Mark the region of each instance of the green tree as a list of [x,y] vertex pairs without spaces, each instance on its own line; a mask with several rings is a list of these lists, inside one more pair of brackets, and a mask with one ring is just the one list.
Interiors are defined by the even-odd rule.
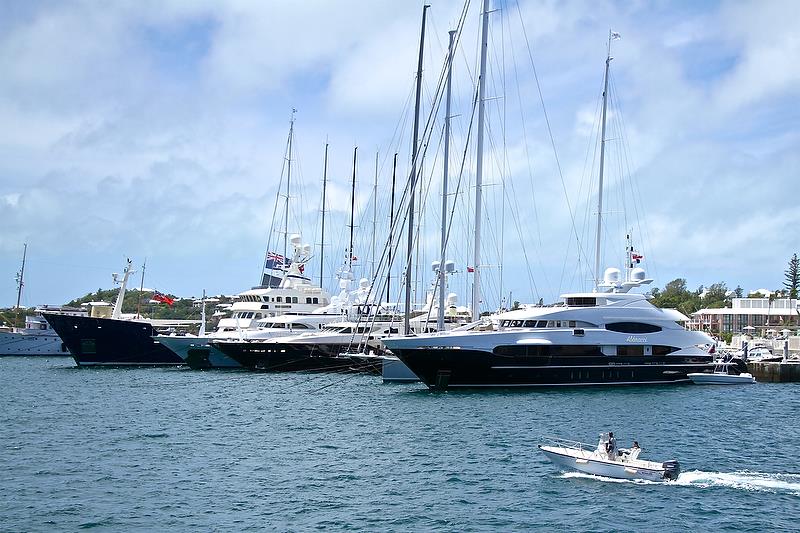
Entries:
[[798,291],[800,288],[800,262],[796,252],[789,261],[788,269],[785,272],[785,279],[784,286],[789,292],[789,298],[796,299],[798,295]]

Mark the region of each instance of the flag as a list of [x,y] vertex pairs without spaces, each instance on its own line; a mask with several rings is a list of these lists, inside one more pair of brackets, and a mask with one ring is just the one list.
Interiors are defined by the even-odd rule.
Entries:
[[611,40],[616,40],[621,39],[621,37],[620,33],[611,31]]
[[638,263],[645,258],[643,256],[637,252],[632,252],[631,255],[631,259],[636,262]]
[[265,264],[265,269],[280,270],[284,270],[291,264],[291,260],[287,260],[283,255],[278,254],[274,252],[268,252],[267,257]]
[[474,273],[475,269],[473,268],[475,267],[467,266],[467,272],[470,273]]
[[158,291],[154,291],[151,299],[159,302],[169,304],[167,305],[172,306],[175,300],[171,297],[161,293]]

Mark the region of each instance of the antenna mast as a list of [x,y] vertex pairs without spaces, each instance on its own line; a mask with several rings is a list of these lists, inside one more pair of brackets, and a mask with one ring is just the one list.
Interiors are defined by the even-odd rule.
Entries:
[[27,244],[28,243],[24,243],[23,252],[23,256],[22,261],[21,268],[19,272],[16,277],[17,283],[18,292],[17,297],[16,308],[20,309],[21,297],[24,285],[24,272],[26,260]]
[[387,272],[387,302],[391,302],[390,284],[391,278],[392,259],[393,237],[394,212],[395,196],[396,174],[397,161],[398,153],[395,153],[393,159],[391,194],[389,220],[389,228]]
[[351,189],[351,199],[350,222],[349,229],[350,227],[348,262],[348,267],[351,274],[352,274],[353,251],[354,253],[353,244],[354,218],[355,200],[356,171],[357,159],[357,146],[354,147],[353,164],[352,184]]
[[293,141],[293,130],[295,119],[296,109],[292,108],[290,124],[289,139],[288,146],[287,173],[285,205],[284,233],[283,268],[286,273],[288,271],[286,263],[287,262],[288,244],[288,227],[289,205],[289,197],[290,187]]

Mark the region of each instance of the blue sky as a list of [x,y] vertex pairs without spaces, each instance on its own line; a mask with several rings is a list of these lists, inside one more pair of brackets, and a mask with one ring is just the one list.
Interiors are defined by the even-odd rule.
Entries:
[[[28,242],[25,305],[56,304],[112,284],[110,276],[130,256],[138,266],[147,257],[147,286],[180,295],[239,292],[257,283],[279,181],[291,108],[296,108],[296,154],[291,231],[302,231],[304,241],[318,244],[322,154],[326,139],[330,144],[330,210],[325,276],[329,289],[343,251],[353,147],[359,146],[357,255],[363,257],[359,275],[370,274],[373,160],[379,151],[378,242],[386,241],[391,153],[400,152],[398,182],[407,179],[410,129],[407,105],[413,86],[421,2],[112,2],[99,10],[94,2],[12,2],[3,2],[0,31],[0,213],[0,306],[13,305],[23,242]],[[798,2],[495,2],[500,10],[492,14],[488,159],[486,213],[487,309],[497,306],[502,293],[524,301],[553,300],[562,292],[588,288],[593,242],[597,109],[608,28],[623,34],[613,45],[614,104],[611,115],[604,265],[619,266],[624,234],[630,229],[656,287],[683,276],[692,288],[720,281],[750,289],[780,287],[788,258],[799,249],[798,172],[800,168],[800,35]],[[453,153],[462,153],[476,62],[479,3],[473,0],[455,65]],[[423,180],[429,186],[421,238],[421,285],[427,284],[438,238],[441,113],[432,134]],[[432,1],[426,45],[424,114],[428,112],[445,51],[448,29],[457,21],[461,2]],[[458,197],[450,255],[463,271],[471,259],[470,187]],[[530,44],[562,172],[558,171],[528,56]],[[468,301],[469,279],[462,271],[450,283],[462,302]],[[469,152],[465,179],[472,175]],[[319,275],[315,258],[309,274]]]

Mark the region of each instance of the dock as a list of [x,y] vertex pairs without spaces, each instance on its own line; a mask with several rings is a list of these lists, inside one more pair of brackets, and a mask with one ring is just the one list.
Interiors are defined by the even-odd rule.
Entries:
[[755,378],[759,382],[800,382],[800,362],[748,362],[747,365],[748,370]]

